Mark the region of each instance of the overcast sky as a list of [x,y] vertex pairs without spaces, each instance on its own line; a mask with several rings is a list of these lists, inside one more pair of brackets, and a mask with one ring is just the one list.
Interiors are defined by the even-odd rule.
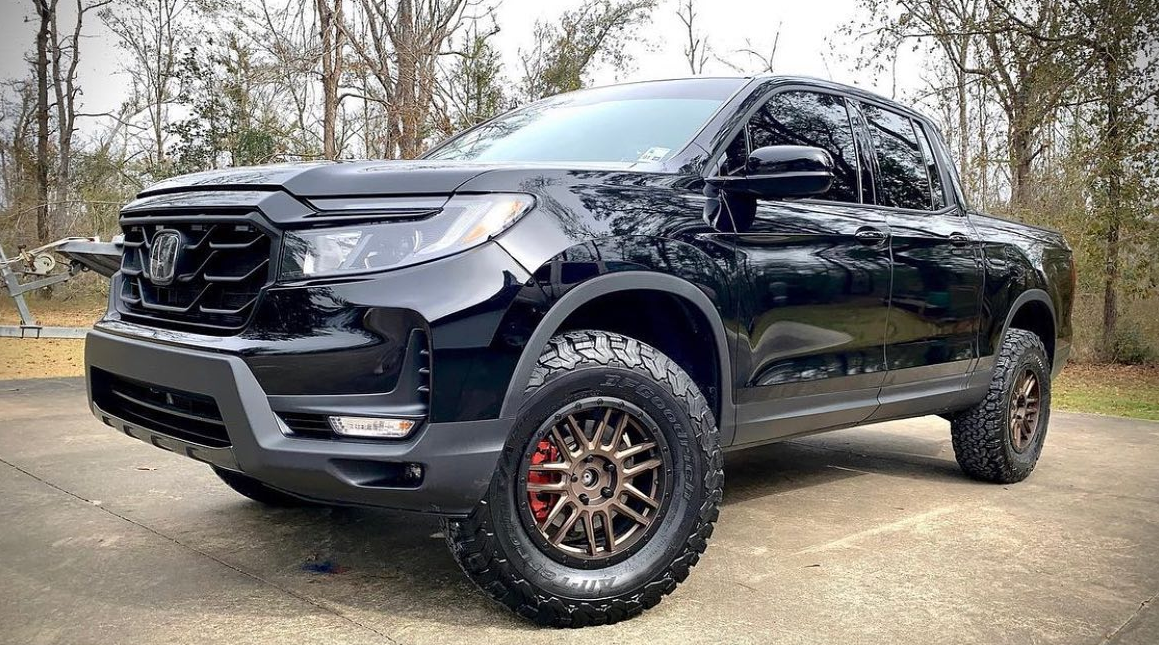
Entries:
[[[780,0],[698,0],[698,25],[717,54],[738,62],[746,59],[734,51],[746,47],[746,41],[757,50],[770,50],[779,26],[781,34],[776,57],[776,73],[809,75],[852,84],[890,95],[893,89],[890,77],[875,79],[851,71],[849,61],[859,46],[837,36],[837,30],[852,18],[856,0],[814,0],[807,2]],[[632,70],[599,69],[594,75],[595,84],[686,76],[689,72],[683,55],[684,27],[675,13],[680,0],[661,0],[648,26],[629,48],[637,62]],[[93,15],[82,48],[81,86],[84,92],[83,111],[97,113],[112,110],[125,98],[127,81],[118,71],[118,51],[110,34]],[[518,69],[518,51],[528,46],[536,19],[553,20],[564,8],[577,5],[577,1],[501,0],[496,13],[502,34],[496,40],[512,73]],[[33,47],[35,14],[31,0],[0,0],[0,79],[26,75],[28,66],[24,58]],[[903,63],[897,70],[899,92],[917,85],[918,71]],[[736,74],[723,65],[713,62],[704,72],[729,75]],[[61,0],[62,13],[75,3]]]

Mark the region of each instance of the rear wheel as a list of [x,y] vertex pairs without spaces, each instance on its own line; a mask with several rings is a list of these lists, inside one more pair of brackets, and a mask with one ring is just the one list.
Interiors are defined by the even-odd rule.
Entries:
[[552,339],[533,374],[526,401],[486,497],[466,520],[447,521],[445,533],[452,552],[464,570],[487,594],[523,616],[541,624],[572,627],[617,622],[653,606],[683,581],[706,547],[718,514],[723,474],[717,427],[707,403],[686,372],[658,351],[631,338],[604,332],[571,332]]
[[1047,431],[1050,409],[1050,370],[1048,356],[1041,339],[1033,332],[1012,328],[1007,334],[1000,349],[987,395],[981,402],[952,418],[951,429],[956,458],[963,471],[975,479],[1000,483],[1011,483],[1021,481],[1030,475],[1039,459]]
[[296,507],[313,505],[312,503],[272,488],[261,482],[248,476],[229,470],[213,467],[214,473],[228,486],[236,492],[250,499],[269,506],[282,507]]

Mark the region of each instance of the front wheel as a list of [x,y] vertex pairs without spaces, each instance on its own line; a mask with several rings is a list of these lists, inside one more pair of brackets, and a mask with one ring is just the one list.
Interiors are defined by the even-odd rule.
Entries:
[[445,535],[454,556],[468,576],[490,596],[526,618],[547,626],[570,627],[612,623],[637,615],[674,590],[703,553],[712,532],[722,494],[723,464],[715,420],[704,398],[688,374],[659,351],[631,338],[605,332],[583,331],[553,337],[533,372],[527,400],[502,455],[487,495],[467,519],[446,522]]
[[976,479],[998,483],[1012,483],[1024,480],[1035,468],[1043,447],[1050,413],[1051,375],[1047,353],[1041,339],[1034,333],[1018,329],[1009,329],[1000,348],[986,397],[979,403],[951,418],[951,430],[954,450],[958,463],[965,473]]

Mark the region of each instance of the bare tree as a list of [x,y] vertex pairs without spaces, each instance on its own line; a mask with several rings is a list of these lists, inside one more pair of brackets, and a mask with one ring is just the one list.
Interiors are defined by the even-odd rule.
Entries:
[[33,181],[35,161],[30,143],[34,143],[38,108],[35,78],[7,81],[0,92],[0,140],[0,157],[2,161],[0,210],[25,205],[30,197],[28,193],[31,185],[34,195],[37,191]]
[[[984,73],[1007,117],[1009,159],[1012,181],[1012,206],[1025,209],[1032,203],[1033,163],[1045,150],[1040,128],[1064,102],[1075,83],[1085,75],[1091,64],[1075,60],[1070,49],[1050,41],[1033,39],[1014,27],[1014,15],[1008,12],[990,10],[983,32],[985,48],[988,54],[988,65],[978,72]],[[1063,26],[1065,14],[1059,0],[1035,0],[1027,3],[1025,10],[1034,28],[1045,33],[1056,33]]]
[[981,44],[980,25],[984,0],[903,0],[899,3],[903,12],[896,22],[888,22],[881,27],[884,39],[880,41],[875,55],[881,53],[880,44],[896,49],[906,40],[930,39],[949,66],[950,85],[956,106],[956,140],[959,163],[964,167],[970,164],[969,119],[970,99],[968,93],[971,72],[976,73],[974,61]]
[[[1032,203],[1034,162],[1046,149],[1041,129],[1065,102],[1074,85],[1091,67],[1074,57],[1071,49],[1056,41],[1032,39],[1016,22],[1021,20],[1043,34],[1056,34],[1067,19],[1066,0],[1014,0],[1018,7],[1000,10],[994,0],[860,0],[871,17],[862,36],[870,36],[870,45],[861,57],[862,66],[873,67],[895,60],[898,49],[906,42],[934,42],[934,51],[953,65],[959,109],[958,130],[968,133],[968,98],[966,90],[970,78],[978,78],[990,88],[1006,119],[1007,144],[1012,206],[1025,209]],[[959,154],[966,155],[965,141],[958,141]]]
[[315,0],[317,13],[321,47],[320,57],[321,63],[321,77],[323,100],[323,117],[322,121],[323,135],[323,156],[328,159],[336,159],[339,153],[336,136],[337,114],[341,98],[339,93],[344,67],[345,34],[341,26],[344,20],[342,0]]
[[753,44],[750,39],[745,39],[745,46],[732,53],[743,57],[742,62],[718,57],[717,60],[734,71],[747,74],[772,74],[775,70],[775,61],[779,46],[779,39],[781,34],[782,24],[778,23],[771,45],[766,48],[761,48]]
[[49,95],[49,58],[53,28],[56,18],[57,0],[33,0],[39,20],[36,41],[34,71],[37,94],[37,132],[36,136],[37,238],[40,243],[50,242],[55,229],[51,220],[52,212],[49,206],[49,122],[50,116]]
[[52,83],[56,106],[56,120],[58,140],[58,157],[56,183],[58,191],[57,202],[67,202],[70,185],[73,151],[73,141],[76,128],[80,90],[78,83],[78,68],[81,58],[81,42],[86,15],[110,4],[113,0],[100,0],[88,4],[82,0],[76,0],[75,5],[76,16],[71,33],[62,37],[56,18],[52,23]]
[[481,19],[472,19],[464,30],[460,43],[451,53],[450,62],[446,67],[438,84],[437,101],[438,120],[437,128],[443,136],[448,136],[489,119],[508,107],[508,99],[503,89],[504,85],[501,54],[493,45],[491,40],[501,32],[493,16],[489,13],[490,24],[480,29]]
[[626,46],[637,29],[642,25],[656,5],[655,0],[585,0],[578,9],[563,12],[558,20],[551,22],[537,21],[533,34],[534,44],[531,49],[520,52],[523,69],[521,89],[525,99],[532,100],[558,93],[579,89],[584,86],[586,72],[595,60],[623,69],[629,61]]
[[690,69],[690,73],[694,75],[702,74],[710,56],[710,49],[707,36],[702,35],[695,27],[695,22],[697,15],[694,5],[694,0],[687,0],[677,8],[677,15],[685,26],[687,40],[683,50]]
[[379,103],[386,115],[386,149],[391,157],[413,158],[422,151],[427,137],[438,74],[438,61],[448,43],[463,21],[465,8],[475,4],[470,0],[359,0],[362,21],[356,26],[349,21],[342,23],[342,28],[352,48],[368,72],[377,82],[376,93],[361,98]]
[[[319,41],[321,32],[317,18],[317,0],[260,0],[252,11],[242,14],[245,25],[243,31],[260,35],[252,40],[254,47],[263,52],[273,79],[279,85],[283,99],[292,110],[289,120],[293,124],[291,140],[285,143],[290,155],[295,159],[314,158],[324,154],[326,133],[333,131],[335,154],[341,154],[337,123],[341,118],[341,111],[336,108],[334,126],[332,131],[316,121],[317,84],[313,79],[322,77],[320,59],[325,50]],[[344,55],[338,63],[344,73],[347,68],[346,59]],[[336,58],[342,50],[331,48]],[[342,23],[335,21],[331,26],[337,27]]]
[[119,45],[128,57],[124,62],[124,70],[131,80],[133,95],[131,100],[138,113],[145,113],[151,146],[148,162],[151,173],[164,173],[166,161],[166,127],[169,122],[169,110],[177,95],[176,80],[182,49],[185,45],[189,34],[183,22],[195,10],[189,0],[123,0],[119,3],[105,8],[100,14],[105,23],[116,36]]

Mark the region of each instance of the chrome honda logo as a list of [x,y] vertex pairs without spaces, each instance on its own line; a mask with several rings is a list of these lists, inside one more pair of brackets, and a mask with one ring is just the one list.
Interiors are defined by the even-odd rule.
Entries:
[[172,284],[175,275],[178,257],[181,245],[181,237],[178,232],[170,230],[163,230],[156,233],[153,238],[149,265],[150,279],[154,284],[162,286]]

